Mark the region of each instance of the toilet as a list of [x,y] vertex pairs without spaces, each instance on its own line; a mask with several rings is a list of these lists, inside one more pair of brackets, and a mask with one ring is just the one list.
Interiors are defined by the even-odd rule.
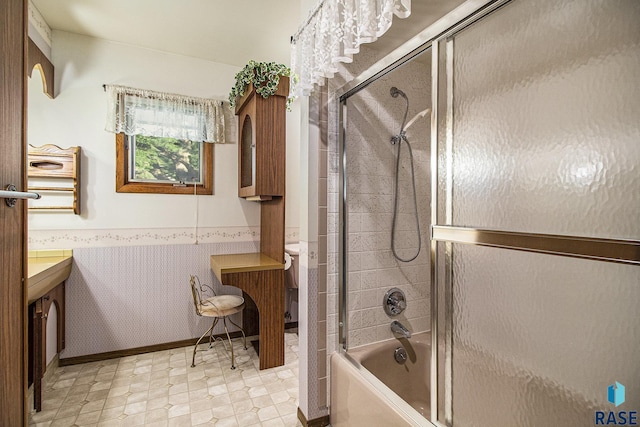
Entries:
[[285,323],[297,323],[298,319],[298,300],[299,252],[299,243],[285,244],[285,284],[286,288],[285,299]]
[[298,274],[299,270],[298,266],[299,260],[299,243],[285,244],[285,283],[288,288],[298,288]]

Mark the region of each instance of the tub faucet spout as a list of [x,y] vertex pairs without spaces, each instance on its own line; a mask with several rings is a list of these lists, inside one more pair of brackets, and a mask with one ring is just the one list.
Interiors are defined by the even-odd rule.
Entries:
[[399,322],[399,321],[395,320],[391,323],[391,331],[395,334],[397,334],[405,338],[411,338],[411,332],[403,325]]

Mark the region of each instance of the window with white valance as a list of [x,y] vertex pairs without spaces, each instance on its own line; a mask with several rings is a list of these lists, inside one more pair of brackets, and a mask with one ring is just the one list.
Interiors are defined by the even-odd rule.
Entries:
[[217,143],[225,143],[224,119],[221,101],[204,98],[199,98],[114,85],[104,85],[107,94],[108,108],[106,130],[115,133],[123,133],[127,135],[140,135]]
[[374,42],[391,27],[393,16],[406,19],[411,13],[411,0],[322,0],[311,13],[306,22],[292,38],[291,69],[298,79],[298,84],[291,90],[294,96],[308,95],[316,84],[322,84],[323,78],[331,78],[337,71],[338,62],[350,63],[354,54],[359,52],[361,44]]
[[224,117],[221,101],[132,88],[114,85],[105,85],[108,101],[106,130],[116,134],[116,191],[134,193],[197,194],[213,194],[213,143],[225,143]]

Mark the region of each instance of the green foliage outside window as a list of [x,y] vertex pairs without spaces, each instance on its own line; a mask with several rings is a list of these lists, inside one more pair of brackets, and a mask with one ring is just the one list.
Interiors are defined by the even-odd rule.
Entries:
[[134,141],[130,146],[130,155],[134,158],[131,174],[131,180],[151,182],[157,181],[193,183],[194,179],[200,184],[201,147],[203,142],[179,140],[174,138],[153,137],[140,135],[136,135]]

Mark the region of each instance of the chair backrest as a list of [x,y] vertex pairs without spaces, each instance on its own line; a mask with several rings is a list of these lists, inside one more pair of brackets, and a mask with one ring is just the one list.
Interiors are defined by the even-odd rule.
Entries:
[[[191,289],[196,313],[198,316],[202,316],[202,307],[205,306],[215,305],[211,299],[212,298],[207,299],[203,298],[202,293],[211,293],[211,295],[215,297],[217,295],[211,286],[205,284],[201,284],[199,279],[197,275],[190,275],[190,281]],[[203,289],[207,288],[208,290]]]
[[190,275],[190,282],[193,299],[194,304],[196,313],[198,316],[202,316],[200,309],[202,302],[200,285],[199,280],[196,275]]

